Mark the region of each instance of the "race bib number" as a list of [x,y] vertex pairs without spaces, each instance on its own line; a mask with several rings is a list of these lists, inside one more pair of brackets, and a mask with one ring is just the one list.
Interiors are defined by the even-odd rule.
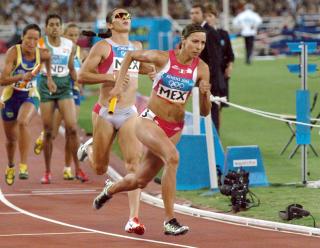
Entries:
[[22,81],[17,82],[14,84],[14,88],[21,90],[28,90],[34,87],[35,85],[35,84],[34,80],[32,80],[28,82]]
[[[135,73],[138,73],[139,71],[140,62],[133,60],[135,61],[132,61],[129,67],[128,72],[133,73],[131,72]],[[114,70],[120,70],[123,59],[124,58],[114,57],[113,62],[114,66]]]
[[157,93],[157,95],[168,100],[172,102],[183,103],[185,103],[188,97],[188,94],[189,92],[169,88],[161,84],[160,83]]

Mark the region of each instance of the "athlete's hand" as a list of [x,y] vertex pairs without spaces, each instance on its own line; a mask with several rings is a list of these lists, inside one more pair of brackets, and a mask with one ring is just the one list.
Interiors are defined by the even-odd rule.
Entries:
[[31,72],[26,72],[28,73],[23,74],[22,80],[26,82],[28,82],[32,80],[33,76]]
[[47,84],[50,94],[55,93],[57,89],[57,87],[55,83],[51,77],[49,78],[48,76]]
[[205,95],[209,95],[211,94],[210,89],[211,89],[211,85],[209,84],[210,83],[204,80],[201,80],[199,83],[199,90],[201,94]]
[[114,87],[109,93],[108,102],[110,102],[112,98],[117,97],[115,98],[120,99],[121,93],[122,91],[120,87]]
[[150,78],[153,82],[156,76],[156,72],[157,73],[154,65],[152,64],[151,66],[153,70],[152,71],[148,73],[149,78]]
[[230,78],[231,76],[232,68],[232,64],[230,63],[225,70],[224,75],[226,78]]

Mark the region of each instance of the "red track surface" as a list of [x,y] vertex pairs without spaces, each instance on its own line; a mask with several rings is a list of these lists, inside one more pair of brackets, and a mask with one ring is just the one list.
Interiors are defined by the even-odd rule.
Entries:
[[[51,185],[40,185],[40,178],[44,170],[42,153],[39,157],[31,153],[29,161],[29,180],[24,181],[17,179],[13,186],[7,186],[4,181],[4,172],[7,162],[6,158],[4,133],[1,127],[0,136],[0,162],[2,166],[0,171],[1,183],[1,189],[8,201],[20,208],[40,216],[80,227],[101,231],[102,233],[52,223],[19,213],[0,202],[0,247],[89,247],[93,248],[98,247],[174,247],[174,243],[184,247],[244,247],[248,248],[279,247],[320,247],[320,239],[318,238],[262,230],[228,224],[182,215],[177,215],[180,222],[189,225],[191,229],[187,235],[175,237],[165,236],[162,232],[163,210],[146,204],[141,204],[141,214],[140,218],[148,229],[144,236],[130,235],[124,232],[124,226],[127,220],[128,212],[127,198],[126,194],[120,194],[114,197],[110,203],[98,211],[93,210],[91,206],[93,199],[100,190],[105,178],[101,176],[95,176],[87,165],[83,165],[84,169],[90,176],[90,182],[83,184],[77,181],[62,181],[62,170],[64,165],[63,152],[64,138],[58,137],[54,144],[53,161],[53,179]],[[35,118],[30,126],[34,141],[41,128],[39,118]],[[110,164],[116,168],[121,165],[121,161],[114,156]],[[146,189],[154,192],[156,186],[152,185]],[[131,238],[138,238],[138,240],[130,239]],[[122,236],[112,236],[114,234]]]

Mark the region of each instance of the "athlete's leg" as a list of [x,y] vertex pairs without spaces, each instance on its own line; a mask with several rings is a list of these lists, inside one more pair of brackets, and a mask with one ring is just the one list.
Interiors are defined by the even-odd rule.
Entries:
[[[174,203],[176,195],[176,176],[177,170],[179,163],[179,154],[177,150],[175,145],[177,144],[180,138],[181,134],[181,132],[177,133],[177,134],[170,138],[175,149],[174,150],[175,155],[174,160],[170,162],[172,163],[167,163],[165,164],[161,180],[162,192],[162,196],[164,204],[165,210],[166,221],[168,221],[174,218]],[[163,145],[166,145],[164,144],[168,141],[164,141]],[[166,151],[162,151],[164,155]]]
[[[142,153],[142,145],[137,138],[135,134],[135,127],[137,116],[133,116],[126,121],[121,127],[118,132],[118,140],[119,144],[124,160],[127,173],[134,173],[137,171]],[[128,193],[130,212],[130,218],[138,217],[140,201],[140,197],[141,189],[135,189],[137,190],[129,191]]]
[[57,136],[59,131],[59,128],[62,122],[62,117],[59,111],[59,109],[55,108],[53,115],[53,124],[52,135],[54,140]]
[[[162,180],[162,189],[164,196],[163,200],[166,210],[166,220],[169,220],[173,218],[173,207],[175,195],[176,173],[179,160],[179,155],[175,145],[181,134],[177,134],[173,137],[173,141],[168,138],[161,128],[159,128],[154,122],[141,118],[137,118],[136,133],[139,140],[150,150],[147,154],[148,156],[144,158],[142,163],[143,167],[139,169],[136,175],[132,174],[126,176],[123,182],[117,183],[112,186],[108,192],[111,195],[116,192],[133,190],[138,187],[143,188],[150,182],[160,169],[163,163],[166,165]],[[158,162],[162,160],[162,163]]]
[[3,122],[4,131],[6,136],[6,146],[8,162],[8,166],[13,166],[15,161],[14,159],[15,157],[15,152],[17,144],[18,136],[18,129],[17,122],[16,120],[8,121],[4,121],[3,119],[2,123]]
[[141,162],[141,166],[138,169],[136,173],[132,173],[128,174],[121,180],[117,182],[108,190],[108,194],[112,195],[121,192],[134,190],[138,188],[144,188],[157,174],[163,166],[164,164],[162,160],[156,155],[149,150],[146,150]]
[[52,147],[52,137],[53,119],[54,105],[54,101],[50,101],[46,102],[41,102],[40,104],[41,116],[43,124],[44,135],[43,146],[44,156],[46,169],[46,173],[50,173],[51,169],[51,165]]
[[93,131],[93,144],[89,147],[88,151],[88,155],[91,167],[92,167],[96,174],[101,175],[105,174],[109,163],[109,159],[111,147],[116,134],[115,130],[112,124],[96,114],[97,113],[92,113]]
[[6,148],[7,152],[8,164],[5,171],[5,180],[8,185],[12,185],[14,183],[15,175],[15,164],[14,157],[17,144],[18,134],[18,129],[17,122],[16,120],[8,121],[3,120],[3,125],[6,137]]
[[[70,145],[67,145],[65,148],[65,165],[66,167],[70,167],[73,159],[72,154],[70,147]],[[80,109],[78,105],[74,106],[76,107],[76,123],[78,123],[78,120]],[[61,116],[60,114],[60,118],[62,118]],[[79,136],[79,131],[78,134]],[[74,163],[76,163],[75,161]],[[61,125],[61,122],[60,123]],[[77,126],[78,128],[78,125]]]
[[30,139],[31,141],[30,133],[28,127],[29,123],[36,112],[35,105],[29,102],[24,102],[21,106],[18,113],[17,122],[19,130],[19,138],[20,162],[23,164],[27,164],[27,158],[29,153],[30,147]]

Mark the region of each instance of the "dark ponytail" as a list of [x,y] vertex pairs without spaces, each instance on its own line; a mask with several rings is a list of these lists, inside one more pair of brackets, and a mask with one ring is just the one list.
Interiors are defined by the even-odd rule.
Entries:
[[112,35],[111,30],[108,29],[107,32],[103,33],[96,33],[90,30],[84,30],[82,31],[82,35],[90,37],[97,37],[95,36],[102,38],[110,38]]

